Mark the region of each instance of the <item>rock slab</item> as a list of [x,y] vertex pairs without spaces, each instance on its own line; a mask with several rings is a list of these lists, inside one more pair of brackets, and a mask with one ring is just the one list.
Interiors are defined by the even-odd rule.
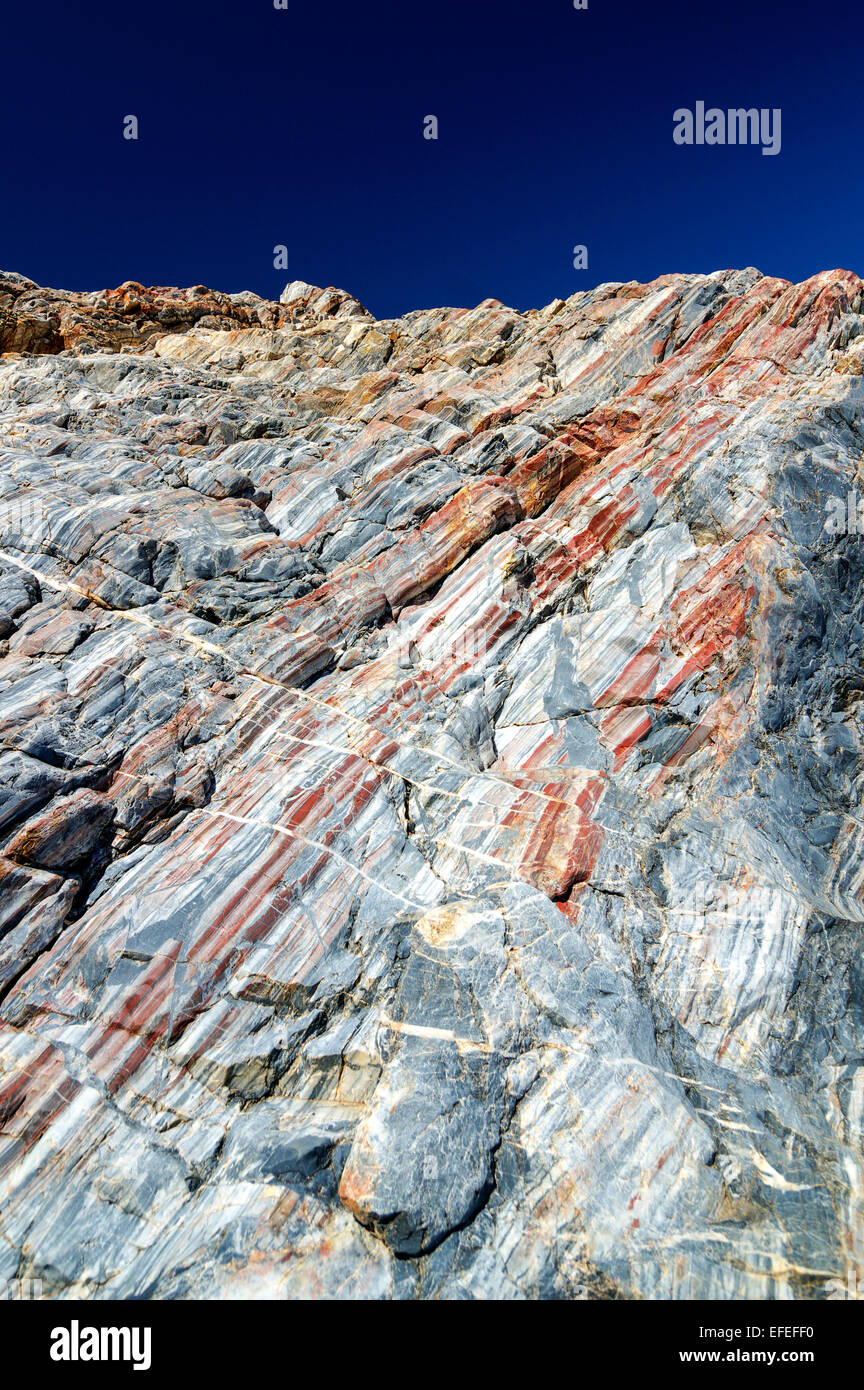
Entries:
[[378,321],[350,294],[294,282],[280,299],[133,285],[89,295],[43,289],[18,275],[0,275],[0,1278],[37,1278],[59,1298],[847,1298],[864,1277],[864,883],[862,794],[864,555],[850,500],[864,484],[864,298],[858,277],[838,270],[796,285],[748,270],[606,285],[521,315],[496,301]]

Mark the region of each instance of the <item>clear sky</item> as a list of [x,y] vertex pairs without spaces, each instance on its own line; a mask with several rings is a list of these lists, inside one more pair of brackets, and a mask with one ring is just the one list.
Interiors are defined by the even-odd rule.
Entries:
[[[523,310],[604,282],[748,265],[795,280],[836,266],[864,273],[864,76],[860,56],[861,8],[850,0],[725,0],[589,0],[585,11],[564,0],[290,0],[278,11],[271,0],[148,0],[144,3],[32,1],[4,9],[0,93],[0,265],[48,285],[90,290],[132,279],[148,284],[202,284],[276,297],[290,278],[347,288],[380,317],[439,304],[474,305],[490,295]],[[673,113],[701,101],[708,107],[782,109],[782,148],[774,157],[755,147],[674,144]],[[288,270],[274,268],[274,246],[288,246]],[[138,140],[122,137],[126,115],[138,117]],[[438,140],[422,136],[427,115],[438,118]],[[572,266],[576,245],[587,246],[587,270]]]

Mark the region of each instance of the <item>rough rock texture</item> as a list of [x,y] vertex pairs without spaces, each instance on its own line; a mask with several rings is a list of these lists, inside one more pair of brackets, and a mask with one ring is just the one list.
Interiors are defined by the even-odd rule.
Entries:
[[198,288],[70,294],[0,277],[0,855],[0,1277],[41,1277],[46,1294],[76,1296],[842,1298],[864,1275],[864,834],[862,816],[862,539],[825,530],[826,507],[864,485],[864,328],[861,281],[837,271],[796,286],[747,270],[603,287],[522,315],[495,301],[377,322],[349,295],[293,283],[278,304]]

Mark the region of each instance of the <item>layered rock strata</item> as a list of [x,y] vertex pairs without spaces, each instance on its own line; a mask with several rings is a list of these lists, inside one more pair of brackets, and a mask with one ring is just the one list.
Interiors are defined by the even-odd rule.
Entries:
[[521,315],[496,301],[378,321],[346,293],[293,283],[275,305],[250,295],[128,286],[91,296],[42,289],[17,275],[0,276],[0,1025],[0,1278],[33,1277],[57,1298],[845,1298],[864,1281],[864,833],[862,829],[862,544],[855,521],[864,446],[864,306],[858,277],[835,271],[796,285],[748,270],[603,286]]

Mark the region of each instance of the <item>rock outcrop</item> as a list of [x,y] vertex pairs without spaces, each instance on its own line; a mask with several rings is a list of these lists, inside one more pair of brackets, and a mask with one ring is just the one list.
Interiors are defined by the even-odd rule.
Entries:
[[198,288],[67,293],[0,276],[0,992],[0,1278],[35,1277],[55,1297],[648,1298],[846,1298],[864,1276],[863,560],[855,490],[864,487],[864,303],[860,279],[838,271],[795,285],[748,270],[605,286],[521,315],[496,301],[378,321],[346,293],[293,283],[277,303]]

